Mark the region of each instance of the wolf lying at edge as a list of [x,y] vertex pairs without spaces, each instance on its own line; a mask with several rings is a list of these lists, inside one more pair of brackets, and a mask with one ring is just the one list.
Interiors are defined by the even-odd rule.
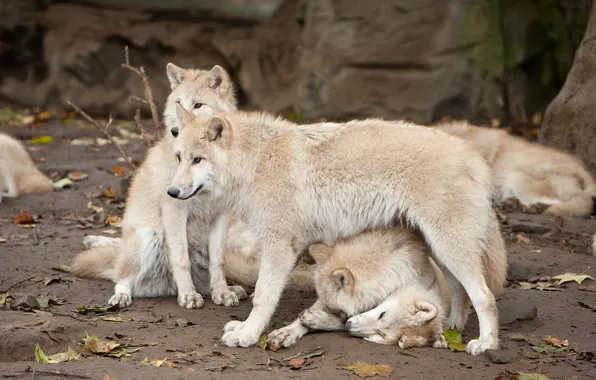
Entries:
[[24,194],[51,192],[53,189],[52,181],[40,172],[27,152],[21,142],[6,134],[0,132],[0,204],[3,197],[14,198]]
[[[468,295],[476,310],[480,324],[480,338],[467,343],[467,351],[476,355],[490,348],[498,348],[498,313],[489,280],[505,279],[506,254],[502,237],[491,204],[490,170],[478,153],[462,140],[432,129],[402,122],[375,120],[354,121],[341,124],[298,125],[264,113],[238,112],[197,119],[182,107],[177,107],[184,127],[173,145],[179,165],[169,190],[180,199],[188,199],[199,189],[210,192],[221,211],[248,222],[261,247],[261,264],[253,302],[253,310],[246,321],[232,321],[225,326],[222,343],[228,346],[247,346],[255,344],[274,312],[298,253],[317,241],[330,242],[374,228],[388,227],[403,219],[410,225],[419,229],[430,247],[434,258],[444,271],[452,296],[452,304],[449,325],[461,328],[466,322]],[[315,133],[318,125],[329,133]],[[226,228],[227,223],[217,221],[218,228]]]
[[504,130],[472,126],[464,121],[435,124],[434,128],[471,142],[485,158],[492,170],[492,179],[496,192],[496,201],[501,204],[514,200],[519,201],[524,212],[539,212],[543,210],[545,214],[560,216],[588,216],[594,212],[594,197],[596,197],[596,182],[580,160],[566,153],[510,135]]

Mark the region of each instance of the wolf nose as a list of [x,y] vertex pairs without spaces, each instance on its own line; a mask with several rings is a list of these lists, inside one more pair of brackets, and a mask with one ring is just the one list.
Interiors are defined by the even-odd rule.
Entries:
[[178,198],[179,193],[180,195],[180,190],[176,188],[170,188],[167,190],[167,194],[172,197],[174,198]]
[[351,330],[352,325],[352,321],[348,320],[345,325],[345,330],[349,331],[350,330]]

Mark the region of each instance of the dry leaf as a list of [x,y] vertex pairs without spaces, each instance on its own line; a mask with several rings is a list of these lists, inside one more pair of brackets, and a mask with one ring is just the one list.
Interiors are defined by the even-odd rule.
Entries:
[[560,280],[556,283],[556,285],[560,285],[564,283],[574,281],[578,283],[578,284],[582,284],[583,281],[587,279],[594,281],[594,278],[588,275],[582,274],[568,273],[567,273],[551,277],[556,280]]
[[389,377],[392,372],[392,368],[387,365],[371,364],[357,361],[351,365],[347,366],[344,368],[363,378],[368,377],[372,377],[376,375],[383,377]]
[[105,198],[114,198],[118,195],[117,194],[116,190],[111,187],[108,187],[108,188],[105,192],[101,190],[100,197]]
[[101,149],[96,147],[91,147],[90,146],[89,151],[96,153],[100,153],[101,151]]
[[44,112],[41,112],[37,115],[37,119],[42,120],[46,120],[50,118],[51,117],[51,113],[46,111],[42,111]]
[[102,207],[94,206],[92,202],[88,202],[87,208],[90,210],[93,210],[95,213],[99,214],[103,212],[103,208]]
[[38,145],[46,145],[51,143],[52,141],[52,137],[50,136],[41,136],[33,138],[30,140],[32,144]]
[[117,166],[112,168],[111,167],[111,172],[116,175],[123,175],[125,173],[126,169],[125,167],[121,166]]
[[526,244],[530,244],[531,242],[531,240],[525,236],[520,234],[517,234],[516,237],[518,243]]
[[8,219],[12,221],[16,224],[32,224],[36,222],[34,221],[33,216],[26,211],[21,211],[19,215],[15,217],[11,218]]
[[117,230],[109,229],[105,230],[101,232],[105,234],[111,234],[109,235],[116,234],[119,232]]
[[170,368],[174,368],[174,363],[166,358],[162,360],[160,359],[155,359],[149,360],[147,356],[143,361],[139,362],[142,364],[151,365],[155,367],[161,367],[165,365]]
[[119,216],[115,215],[113,216],[108,216],[105,221],[105,224],[110,226],[117,227],[122,227],[122,218]]
[[51,364],[61,363],[67,361],[72,361],[79,360],[82,356],[75,351],[71,349],[73,348],[68,347],[68,351],[51,355],[46,355],[41,348],[39,344],[37,344],[35,350],[35,358],[38,363]]
[[543,340],[547,343],[554,347],[565,347],[569,346],[569,343],[567,339],[566,340],[562,340],[549,336],[543,339]]
[[448,344],[448,348],[453,352],[464,352],[466,347],[463,343],[461,335],[457,329],[444,329],[443,334]]
[[300,369],[302,366],[306,361],[306,359],[299,357],[300,358],[295,358],[290,360],[289,363],[292,369]]
[[50,268],[53,270],[62,272],[69,273],[71,272],[71,270],[70,266],[66,265],[61,265]]
[[85,349],[94,354],[115,357],[119,358],[124,357],[128,355],[126,348],[120,343],[115,341],[109,340],[103,340],[94,335],[88,335],[83,340]]
[[73,181],[80,181],[85,179],[88,178],[89,175],[87,173],[75,171],[76,172],[70,172],[67,177]]

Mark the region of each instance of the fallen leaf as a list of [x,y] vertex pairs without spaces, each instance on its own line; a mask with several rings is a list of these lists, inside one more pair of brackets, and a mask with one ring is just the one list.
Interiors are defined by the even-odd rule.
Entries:
[[81,355],[68,346],[68,351],[55,354],[49,356],[44,353],[39,344],[37,344],[35,350],[35,358],[38,363],[51,364],[61,363],[67,361],[73,361],[81,359]]
[[102,355],[120,358],[128,355],[125,346],[118,342],[110,340],[103,340],[94,335],[89,335],[87,334],[83,341],[84,343],[84,348],[90,352],[97,355]]
[[521,234],[517,234],[516,237],[518,243],[526,244],[530,244],[531,242],[531,240],[525,236]]
[[325,351],[320,349],[323,347],[318,347],[316,348],[310,352],[300,357],[307,359],[323,355]]
[[109,187],[105,192],[101,190],[100,197],[105,198],[116,198],[117,194],[116,190],[115,190],[111,187]]
[[41,136],[33,138],[30,140],[32,144],[38,145],[46,145],[51,143],[52,141],[52,137],[50,136]]
[[11,218],[8,219],[12,221],[16,224],[30,224],[35,223],[35,221],[32,215],[26,211],[21,211],[19,215],[15,217]]
[[110,311],[114,311],[118,309],[118,305],[112,305],[110,306],[101,307],[95,306],[82,306],[75,309],[74,310],[76,313],[84,315],[91,313],[96,313],[100,314],[102,313],[106,313]]
[[7,292],[6,293],[2,293],[0,296],[0,305],[3,307],[10,303],[13,299],[14,301],[14,297],[12,296]]
[[62,265],[64,264],[50,268],[53,270],[61,272],[70,273],[71,271],[71,267],[67,265]]
[[164,365],[164,363],[167,367],[172,368],[174,367],[174,363],[171,361],[167,360],[167,358],[163,359],[155,359],[149,360],[147,356],[139,363],[147,365],[151,365],[158,368]]
[[91,147],[90,146],[89,151],[96,153],[100,153],[101,151],[101,149],[96,147]]
[[70,178],[66,177],[63,178],[53,183],[53,187],[56,189],[70,188],[73,184],[73,182]]
[[518,380],[550,380],[550,378],[545,375],[536,373],[526,373],[520,372],[518,375]]
[[578,284],[582,284],[583,281],[587,279],[594,281],[594,278],[588,275],[582,274],[568,273],[567,273],[551,277],[556,280],[560,280],[556,283],[556,285],[560,285],[564,283],[574,281],[578,283]]
[[534,283],[526,282],[521,281],[523,282],[519,282],[520,288],[526,290],[532,289],[552,291],[563,291],[563,289],[559,288],[553,287],[553,284],[549,282],[538,282]]
[[37,119],[41,120],[45,120],[49,119],[52,115],[50,112],[44,111],[42,112],[41,112],[37,115]]
[[52,296],[46,295],[39,295],[41,296],[36,297],[37,301],[39,304],[40,308],[44,309],[49,308],[50,305],[61,305],[65,303],[66,303],[66,301],[60,298]]
[[104,321],[111,322],[120,322],[131,321],[135,319],[128,317],[123,318],[123,317],[116,316],[112,317],[109,316],[107,317],[100,318]]
[[306,361],[306,359],[299,357],[300,358],[295,358],[290,360],[289,363],[292,369],[300,369],[302,366]]
[[68,178],[73,181],[81,181],[87,178],[88,178],[89,175],[87,173],[76,171],[72,172],[71,171],[68,175]]
[[345,367],[344,368],[363,378],[368,377],[372,377],[376,375],[383,377],[389,377],[392,372],[392,368],[387,365],[371,364],[357,361],[352,364]]
[[566,340],[562,340],[549,336],[543,339],[543,340],[550,345],[556,347],[565,347],[569,346],[569,343],[567,339]]
[[274,352],[278,350],[280,348],[274,345],[270,345],[267,341],[267,337],[266,335],[262,335],[259,339],[257,343],[257,347],[258,347],[263,351],[267,350],[268,349]]
[[115,215],[113,216],[108,216],[105,221],[105,224],[110,226],[117,227],[122,227],[122,218],[119,216]]
[[92,202],[88,202],[87,208],[90,210],[94,211],[95,213],[99,214],[103,212],[103,208],[102,207],[94,206]]
[[102,233],[109,234],[116,234],[119,232],[116,230],[109,229],[107,230],[102,231]]
[[463,343],[461,335],[457,329],[444,329],[443,334],[448,344],[448,348],[453,352],[464,352],[466,347]]
[[125,173],[126,169],[125,167],[121,166],[117,166],[112,168],[111,167],[111,172],[116,175],[123,175]]

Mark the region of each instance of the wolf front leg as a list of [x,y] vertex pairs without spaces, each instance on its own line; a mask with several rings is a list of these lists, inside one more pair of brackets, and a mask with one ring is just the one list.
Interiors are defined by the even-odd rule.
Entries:
[[[163,218],[167,245],[173,277],[177,287],[178,300],[178,304],[182,307],[190,309],[195,308],[201,308],[204,304],[203,296],[196,292],[192,279],[190,258],[188,250],[187,227],[187,221],[188,215],[183,203],[185,201],[172,200],[168,200],[164,203]],[[172,202],[178,202],[181,204],[176,204]]]
[[247,347],[256,344],[260,335],[268,324],[276,308],[288,278],[294,266],[297,256],[289,239],[280,238],[276,236],[269,236],[262,240],[261,263],[254,294],[252,311],[246,321],[230,321],[224,328],[224,334],[221,339],[222,344],[231,347]]
[[325,305],[319,299],[310,308],[305,310],[301,313],[300,317],[287,326],[276,330],[268,334],[267,341],[270,345],[280,347],[287,348],[294,344],[302,337],[310,332],[318,330],[323,331],[340,331],[344,330],[345,322],[342,318],[327,311]]
[[227,248],[227,238],[230,216],[222,214],[216,219],[211,228],[209,243],[209,271],[211,294],[211,298],[215,304],[227,306],[235,306],[239,304],[239,300],[247,297],[246,291],[240,286],[228,286],[225,276],[223,266],[223,258]]

